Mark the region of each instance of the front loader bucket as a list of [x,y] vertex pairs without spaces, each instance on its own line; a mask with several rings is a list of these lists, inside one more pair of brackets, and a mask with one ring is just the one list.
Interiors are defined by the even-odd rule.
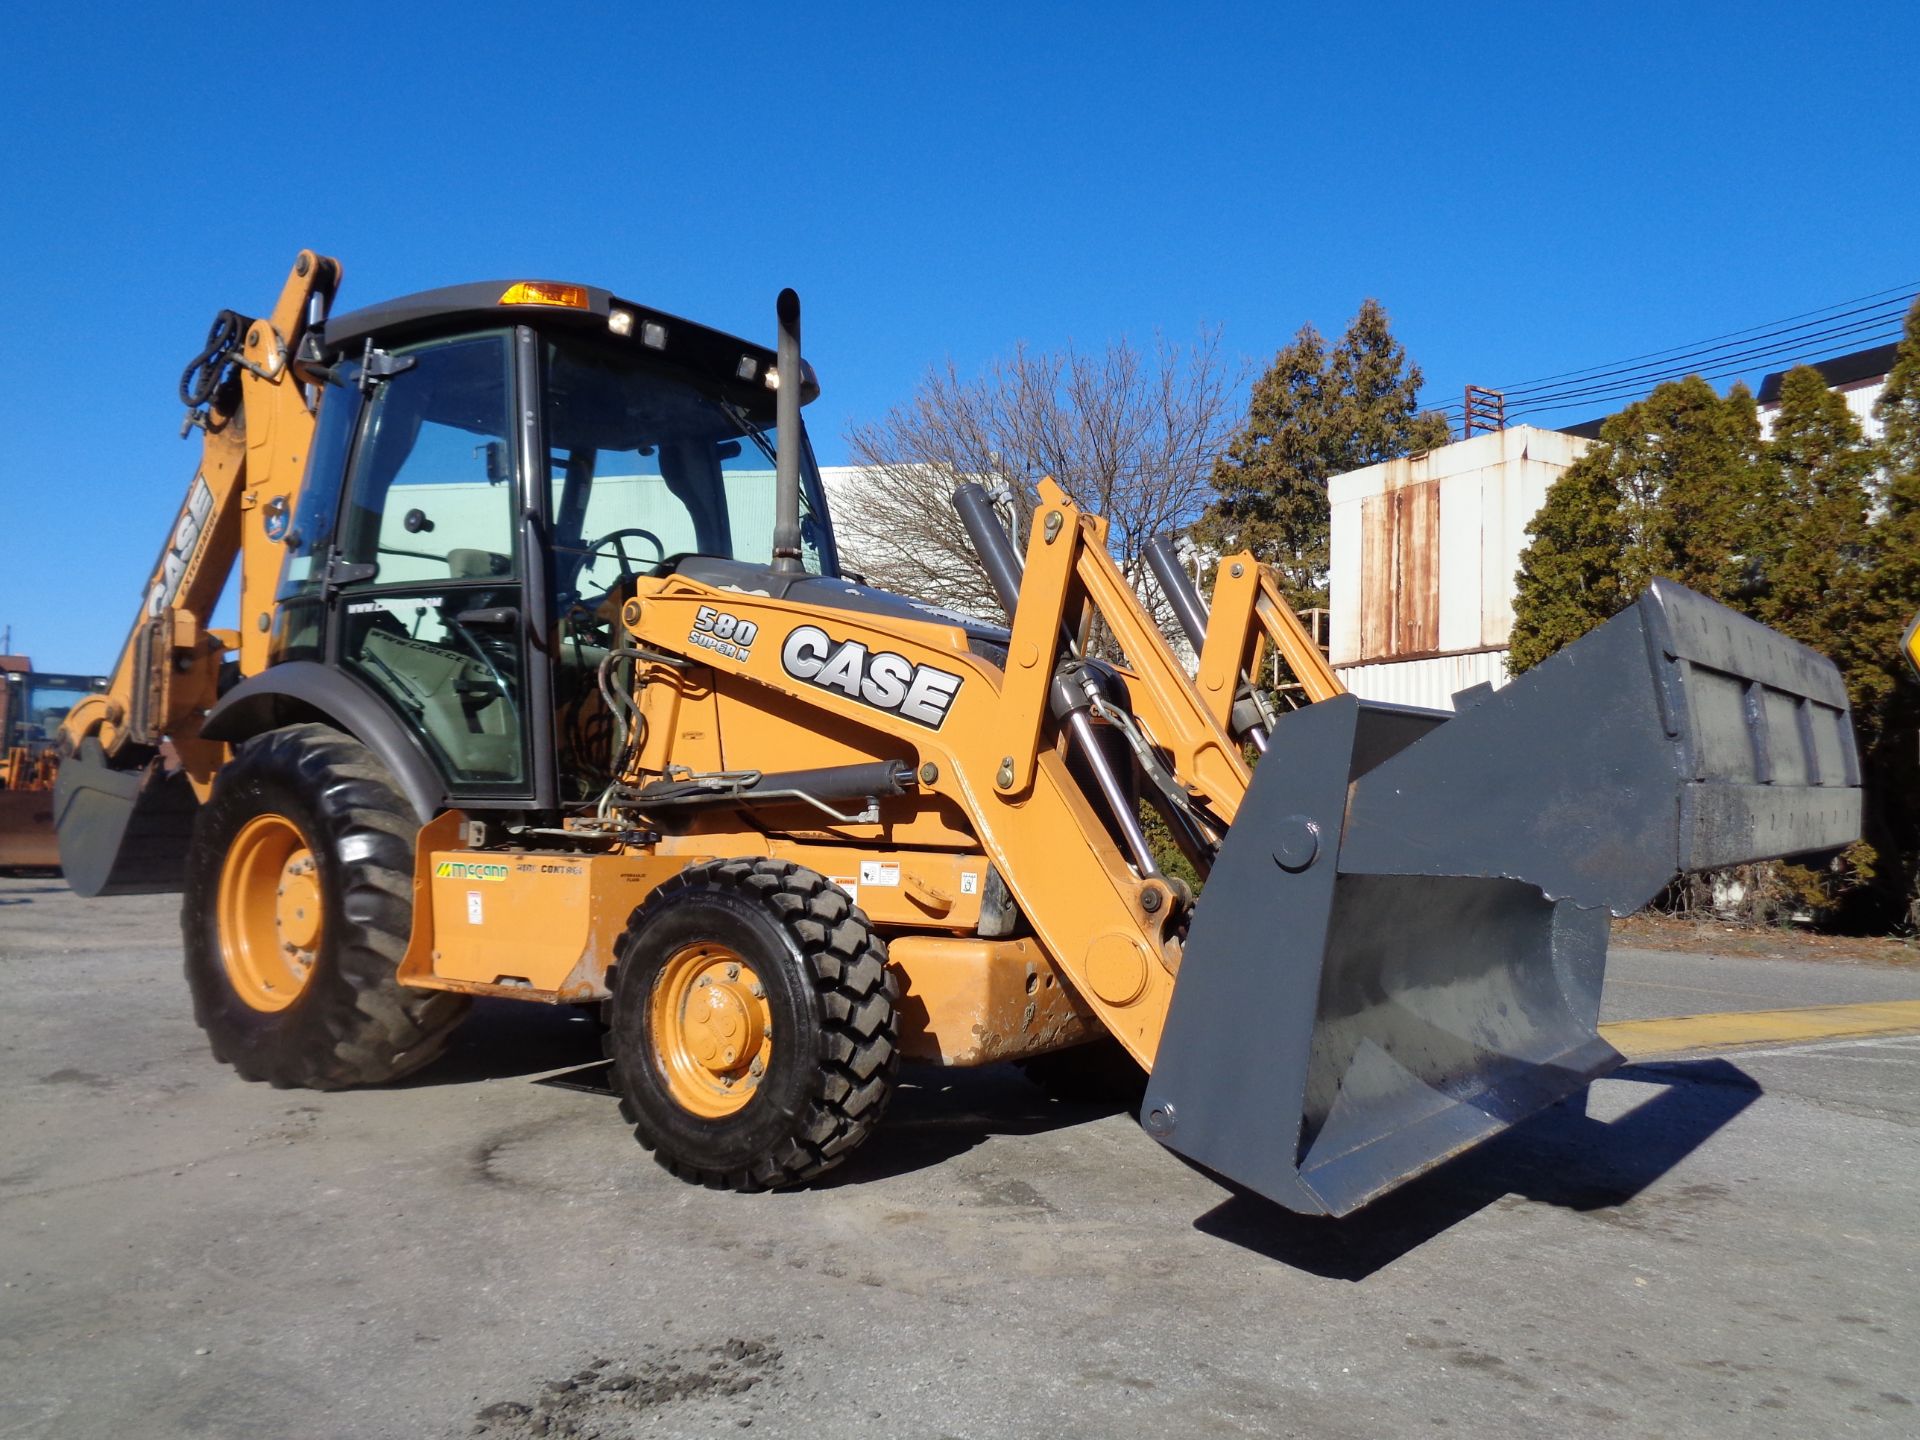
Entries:
[[96,740],[89,737],[74,755],[64,758],[54,780],[53,813],[58,835],[60,863],[69,887],[84,897],[180,891],[184,886],[185,862],[197,801],[184,773],[166,770],[160,757],[154,756],[143,767],[112,769]]
[[1629,610],[1458,715],[1378,705],[1342,695],[1281,719],[1199,901],[1142,1112],[1147,1130],[1182,1156],[1301,1213],[1343,1215],[1589,1083],[1622,1060],[1596,1033],[1610,916],[1638,909],[1680,873],[1843,846],[1859,834],[1859,775],[1845,690],[1833,665],[1815,652],[1671,582],[1659,581]]

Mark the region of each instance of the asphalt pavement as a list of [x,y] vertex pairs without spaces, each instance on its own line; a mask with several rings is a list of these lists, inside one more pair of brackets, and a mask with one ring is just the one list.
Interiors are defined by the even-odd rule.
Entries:
[[[1912,1436],[1920,1429],[1920,1039],[1884,1036],[1641,1062],[1346,1222],[1310,1221],[1229,1192],[1164,1153],[1118,1108],[1050,1103],[1012,1069],[910,1072],[881,1133],[825,1186],[793,1194],[743,1196],[693,1189],[668,1176],[633,1142],[599,1083],[594,1027],[571,1013],[503,1003],[478,1008],[447,1057],[409,1084],[326,1096],[246,1084],[210,1058],[186,1002],[172,896],[80,902],[54,881],[0,878],[0,1437],[158,1437],[951,1436]],[[1610,1018],[1920,999],[1920,970],[1616,950],[1605,998]]]

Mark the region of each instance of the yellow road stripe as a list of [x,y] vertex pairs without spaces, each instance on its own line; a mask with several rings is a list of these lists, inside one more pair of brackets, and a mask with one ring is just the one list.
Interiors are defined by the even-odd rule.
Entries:
[[1707,1014],[1608,1023],[1599,1027],[1601,1036],[1632,1060],[1686,1053],[1881,1035],[1920,1034],[1920,1000]]

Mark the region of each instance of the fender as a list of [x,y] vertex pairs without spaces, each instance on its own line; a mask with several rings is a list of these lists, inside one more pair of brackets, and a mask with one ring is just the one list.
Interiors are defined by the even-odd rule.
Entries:
[[397,786],[423,824],[449,805],[445,780],[419,737],[399,720],[372,689],[354,677],[314,661],[291,661],[273,666],[233,687],[211,710],[201,728],[202,737],[233,743],[297,721],[319,719],[336,725],[373,750],[393,775]]

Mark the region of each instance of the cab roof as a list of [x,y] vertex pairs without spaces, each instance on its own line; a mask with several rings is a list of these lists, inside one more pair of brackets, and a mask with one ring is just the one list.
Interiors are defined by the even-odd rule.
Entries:
[[[773,349],[665,312],[622,299],[606,289],[567,282],[512,279],[470,282],[423,291],[329,316],[321,330],[323,349],[335,358],[350,358],[372,337],[384,346],[471,324],[527,323],[578,330],[632,346],[638,355],[651,356],[735,386],[748,386],[770,402],[773,392],[764,381],[776,363]],[[802,403],[818,398],[820,386],[812,365],[802,360]]]

